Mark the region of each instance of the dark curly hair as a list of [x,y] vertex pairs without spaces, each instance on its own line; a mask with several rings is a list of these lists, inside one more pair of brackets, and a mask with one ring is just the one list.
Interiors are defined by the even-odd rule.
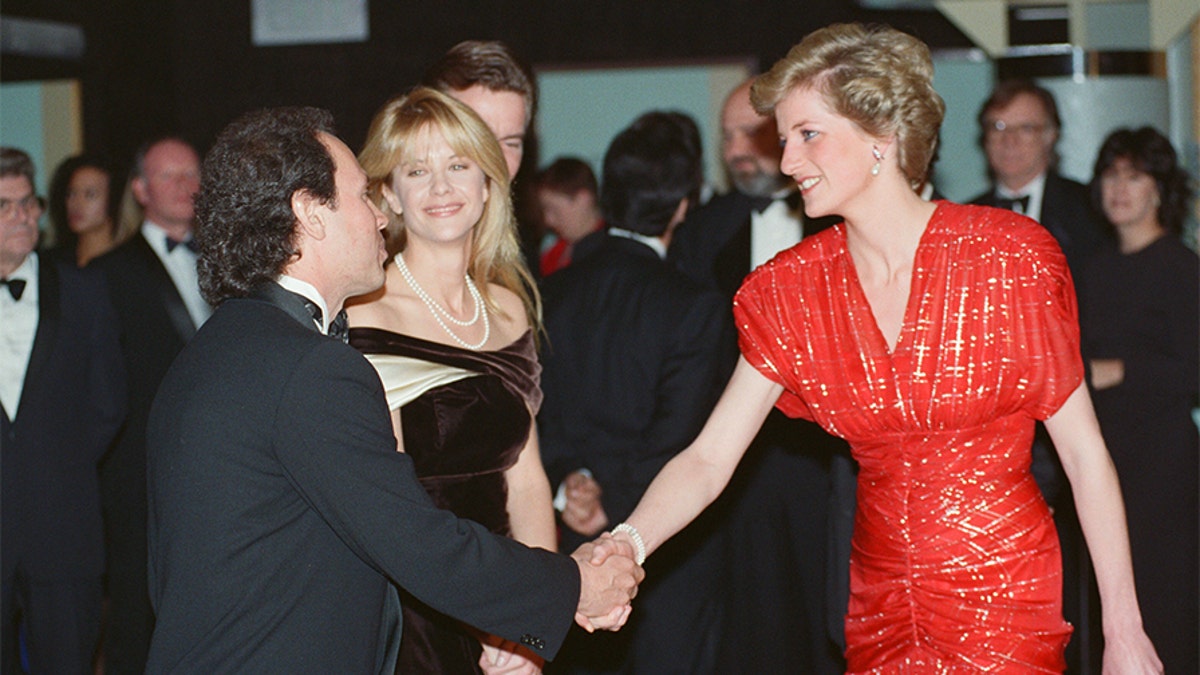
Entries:
[[329,151],[319,138],[319,132],[335,135],[332,114],[317,108],[291,107],[259,110],[242,116],[223,130],[203,163],[200,189],[195,204],[197,220],[196,239],[199,249],[198,269],[200,288],[206,300],[214,306],[229,298],[246,296],[255,287],[276,278],[299,253],[295,246],[296,219],[290,201],[296,191],[306,191],[336,209],[335,165]]
[[1103,214],[1101,176],[1119,159],[1127,159],[1135,169],[1151,176],[1155,182],[1160,201],[1157,210],[1158,221],[1169,232],[1179,234],[1186,218],[1188,203],[1192,195],[1192,190],[1187,172],[1179,166],[1176,153],[1170,141],[1153,127],[1146,126],[1135,130],[1124,128],[1113,131],[1103,143],[1094,166],[1091,188],[1092,201],[1098,211]]

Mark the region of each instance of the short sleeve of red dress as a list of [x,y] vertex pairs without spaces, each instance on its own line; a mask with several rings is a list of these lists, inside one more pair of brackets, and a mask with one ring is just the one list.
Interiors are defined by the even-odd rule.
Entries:
[[1081,383],[1084,373],[1081,353],[1077,303],[1074,286],[1063,254],[1058,244],[1044,228],[1025,219],[1027,236],[1020,237],[1025,249],[1015,259],[1016,273],[1013,278],[1019,303],[1014,330],[1022,347],[1022,376],[1019,386],[1029,387],[1026,410],[1034,419],[1044,420],[1054,414]]
[[[796,394],[785,354],[800,341],[792,339],[795,329],[804,330],[803,324],[795,326],[779,294],[795,286],[790,282],[795,275],[795,247],[780,254],[776,258],[753,271],[746,279],[734,298],[733,311],[739,336],[739,347],[742,357],[768,379],[783,386],[784,390],[776,404],[777,408],[790,417],[800,417],[811,421],[814,417],[803,399]],[[778,278],[780,274],[790,278],[786,282]]]

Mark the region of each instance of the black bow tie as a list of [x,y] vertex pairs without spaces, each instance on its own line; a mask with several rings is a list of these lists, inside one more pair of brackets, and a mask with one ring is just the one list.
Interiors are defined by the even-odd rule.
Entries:
[[996,203],[998,207],[1019,212],[1024,215],[1028,214],[1030,196],[1027,194],[1022,196],[1013,198],[998,197]]
[[21,299],[27,283],[25,279],[0,279],[0,286],[6,286],[14,301],[18,301]]
[[[346,343],[348,342],[348,323],[347,314],[343,308],[334,318],[330,324],[327,335]],[[300,296],[306,308],[316,323],[323,326],[323,315],[319,306],[315,303],[307,298]]]
[[802,198],[799,190],[793,190],[781,199],[777,199],[770,196],[751,196],[750,199],[753,211],[760,214],[766,210],[770,205],[776,201],[782,201],[786,202],[790,211],[795,211],[801,208],[802,204]]
[[175,250],[178,246],[182,245],[193,253],[198,253],[198,248],[193,237],[185,240],[181,240],[168,237],[166,239],[166,249],[168,254]]

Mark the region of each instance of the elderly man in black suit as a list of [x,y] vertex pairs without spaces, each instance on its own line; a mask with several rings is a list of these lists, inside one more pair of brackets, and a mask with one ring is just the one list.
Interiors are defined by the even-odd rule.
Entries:
[[2,506],[0,545],[3,573],[3,636],[0,645],[4,674],[20,672],[17,623],[24,621],[30,671],[37,673],[89,673],[100,627],[104,554],[99,491],[98,462],[119,428],[125,409],[125,381],[115,319],[102,276],[94,270],[78,270],[71,263],[35,253],[41,208],[34,192],[34,167],[26,152],[0,147],[0,467]]
[[[677,124],[668,117],[650,113],[615,137],[604,160],[601,206],[609,230],[588,236],[596,240],[589,255],[545,279],[543,288],[548,348],[543,360],[544,403],[538,418],[542,457],[553,485],[562,485],[563,544],[572,547],[628,516],[660,468],[698,434],[723,384],[720,359],[727,308],[721,294],[703,289],[665,262],[666,246],[689,206],[688,196],[696,189],[699,158],[690,153]],[[712,672],[721,598],[711,591],[721,580],[722,551],[712,523],[699,522],[652,563],[630,626],[618,635],[572,640],[550,672],[594,673],[613,672]]]
[[107,675],[140,675],[144,670],[154,619],[147,590],[145,427],[152,399],[171,362],[212,311],[200,294],[196,273],[196,256],[192,234],[194,215],[193,198],[199,186],[199,159],[195,150],[180,138],[166,137],[145,143],[136,154],[130,187],[146,218],[136,233],[112,251],[92,263],[105,273],[121,328],[121,342],[129,379],[129,418],[113,448],[102,464],[101,474],[107,549],[107,581],[108,607],[103,649]]
[[435,609],[552,659],[573,618],[590,627],[618,627],[642,571],[627,557],[615,556],[593,566],[584,547],[572,558],[529,548],[434,507],[417,481],[409,457],[398,451],[379,377],[361,354],[344,343],[344,298],[376,290],[383,282],[385,218],[368,195],[366,176],[347,147],[333,135],[330,114],[308,107],[253,112],[226,128],[206,160],[198,202],[201,287],[218,310],[182,352],[161,385],[148,424],[151,594],[158,617],[147,672],[393,672],[401,621],[393,582]]
[[[776,672],[841,673],[840,650],[831,639],[840,639],[848,592],[849,542],[853,518],[853,468],[844,444],[809,422],[791,419],[773,410],[731,482],[728,550],[731,567],[739,572],[726,583],[726,630],[717,653],[720,672]],[[723,162],[734,188],[689,216],[673,239],[668,255],[681,271],[704,286],[722,291],[728,301],[723,319],[732,327],[732,297],[749,271],[808,236],[837,222],[838,218],[805,219],[798,189],[779,169],[780,150],[774,119],[759,115],[749,101],[750,80],[739,85],[726,98],[721,117]],[[732,340],[725,349],[724,372],[730,374],[739,354]],[[832,492],[831,479],[838,478],[844,489]],[[832,566],[826,559],[835,550]]]

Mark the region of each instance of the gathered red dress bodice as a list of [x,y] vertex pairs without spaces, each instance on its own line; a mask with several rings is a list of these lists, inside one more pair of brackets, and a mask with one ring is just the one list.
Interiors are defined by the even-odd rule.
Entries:
[[1064,648],[1071,630],[1061,613],[1061,559],[1052,517],[1029,471],[1034,423],[1053,414],[1082,381],[1075,294],[1063,255],[1052,237],[1036,222],[1002,210],[939,202],[916,251],[908,302],[897,344],[890,350],[877,325],[847,248],[844,223],[807,239],[753,272],[737,295],[734,308],[743,356],[765,376],[785,387],[777,406],[789,415],[811,419],[848,441],[859,465],[858,502],[851,561],[851,596],[846,620],[847,660],[849,672],[1062,672]]

